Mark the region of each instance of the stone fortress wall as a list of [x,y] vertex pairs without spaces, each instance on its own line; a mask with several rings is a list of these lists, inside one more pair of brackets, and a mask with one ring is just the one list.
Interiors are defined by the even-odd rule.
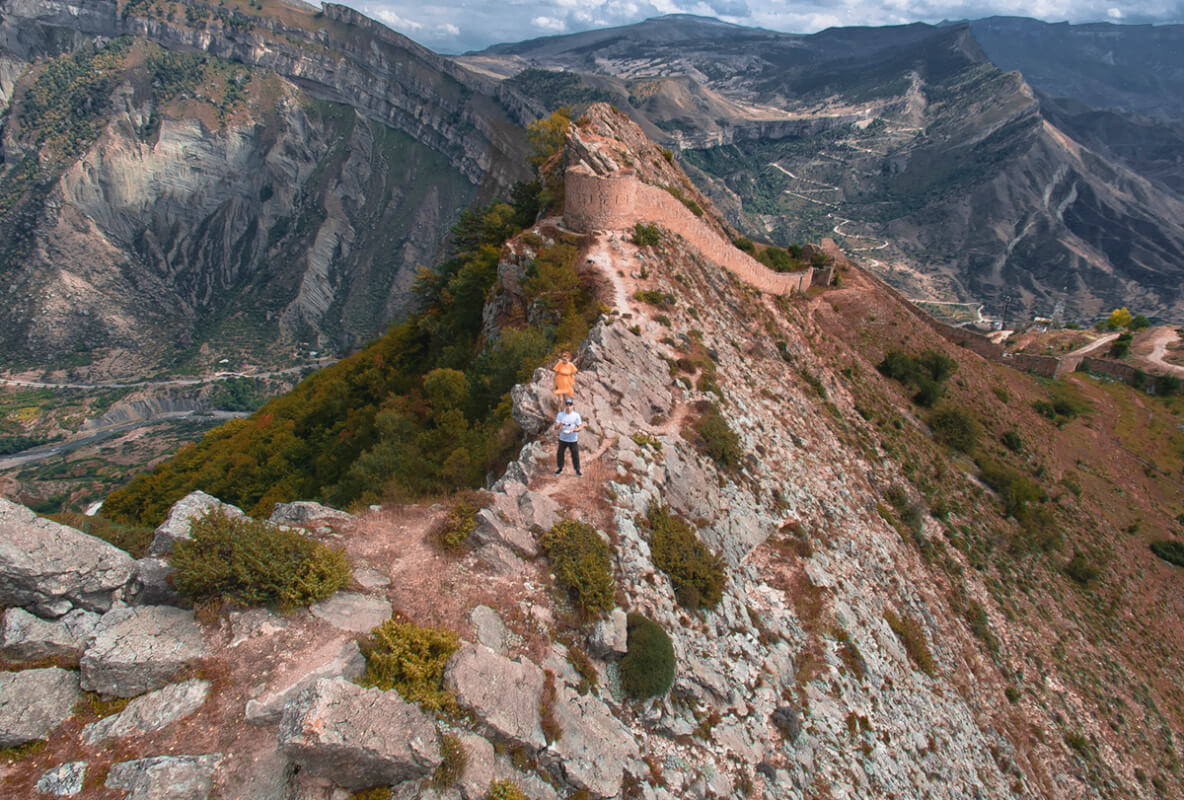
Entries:
[[[659,225],[683,238],[712,262],[727,269],[746,283],[764,292],[781,295],[804,292],[814,284],[828,285],[833,277],[833,267],[818,269],[807,268],[796,273],[777,273],[737,248],[670,193],[659,187],[643,183],[632,170],[622,170],[607,176],[599,176],[582,163],[568,168],[565,175],[564,221],[567,227],[578,232],[627,229],[639,222]],[[1079,369],[1124,382],[1138,388],[1147,388],[1144,373],[1129,365],[1104,359],[1076,356],[1048,356],[1017,353],[1011,355],[984,334],[938,321],[880,278],[863,269],[868,277],[899,300],[922,322],[948,341],[970,350],[988,360],[1047,378],[1056,378]]]
[[[745,282],[762,291],[779,295],[807,291],[815,282],[815,270],[809,268],[795,273],[777,273],[737,248],[666,190],[640,181],[631,170],[623,170],[606,177],[599,176],[581,164],[569,168],[565,175],[564,218],[566,226],[575,231],[618,230],[632,227],[636,222],[656,224],[682,237],[708,260],[725,268]],[[819,273],[833,274],[832,270],[818,270]]]

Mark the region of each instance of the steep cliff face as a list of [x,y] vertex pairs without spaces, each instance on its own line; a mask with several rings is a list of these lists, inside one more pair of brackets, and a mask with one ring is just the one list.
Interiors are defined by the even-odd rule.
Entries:
[[222,358],[273,361],[294,345],[340,352],[373,335],[407,307],[416,267],[437,261],[458,211],[522,178],[520,132],[506,106],[486,94],[480,80],[378,24],[339,6],[324,11],[278,3],[262,11],[189,5],[16,2],[0,5],[0,97],[4,128],[4,200],[0,207],[0,231],[6,241],[3,348],[6,367],[88,365],[123,376],[166,367],[199,368]]

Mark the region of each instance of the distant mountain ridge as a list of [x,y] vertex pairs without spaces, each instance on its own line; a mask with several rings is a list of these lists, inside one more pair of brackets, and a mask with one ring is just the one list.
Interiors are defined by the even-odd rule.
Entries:
[[[991,312],[1050,313],[1059,301],[1070,318],[1088,320],[1121,304],[1167,319],[1184,319],[1184,233],[1178,162],[1180,134],[1171,120],[1174,82],[1184,65],[1172,44],[1182,29],[1110,26],[1061,26],[1000,18],[955,24],[833,29],[810,35],[781,34],[688,17],[664,17],[625,27],[500,46],[458,59],[492,75],[559,69],[628,110],[651,136],[682,150],[683,158],[732,222],[752,234],[784,242],[837,234],[847,249],[914,296],[980,302]],[[1104,38],[1117,39],[1114,69],[1140,70],[1163,64],[1163,79],[1141,81],[1125,103],[1117,102],[1123,75],[1103,71],[1072,84],[1058,77],[1091,59]],[[536,98],[555,104],[554,85],[535,77]],[[1011,52],[1034,77],[1000,68]],[[1158,119],[1133,116],[1129,109],[1162,108]],[[530,93],[530,81],[515,77],[519,89]],[[1104,112],[1088,104],[1109,97]],[[1145,35],[1157,46],[1140,46]]]

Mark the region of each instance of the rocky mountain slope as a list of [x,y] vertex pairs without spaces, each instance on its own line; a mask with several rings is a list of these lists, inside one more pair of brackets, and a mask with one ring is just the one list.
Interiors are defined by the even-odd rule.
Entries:
[[[528,441],[473,508],[450,510],[472,522],[459,553],[440,544],[446,508],[391,504],[348,515],[301,503],[277,505],[272,519],[343,547],[355,567],[353,588],[295,614],[179,610],[162,577],[190,519],[218,501],[196,493],[174,507],[139,563],[4,504],[3,541],[70,541],[77,570],[62,569],[60,548],[1,548],[5,658],[25,665],[53,641],[62,666],[1,672],[5,685],[36,693],[36,719],[0,704],[4,743],[46,740],[45,746],[8,753],[3,788],[21,797],[62,785],[61,796],[167,798],[183,782],[192,797],[327,798],[389,785],[391,797],[505,798],[509,780],[531,797],[1181,798],[1179,576],[1147,550],[1147,541],[1177,537],[1184,452],[1174,425],[1181,406],[1078,376],[1049,385],[948,344],[881,283],[851,264],[840,266],[840,286],[802,294],[761,293],[670,229],[684,226],[678,210],[656,219],[657,241],[638,246],[629,227],[571,232],[581,214],[545,220],[503,247],[485,321],[508,333],[519,321],[509,310],[547,240],[576,237],[580,260],[602,276],[604,311],[579,349],[576,396],[589,428],[582,436],[583,476],[553,474],[551,373],[543,368],[513,390],[513,413]],[[363,689],[349,681],[366,667],[352,638],[391,615],[453,631],[462,638],[437,680],[462,713],[428,713],[391,690]],[[622,114],[598,104],[569,131],[566,159],[608,185],[632,175],[668,176],[673,168]],[[610,552],[608,609],[581,618],[560,579],[553,531],[560,520],[584,521]],[[673,686],[646,700],[624,689],[636,643],[627,613],[643,613],[669,634],[675,659]],[[894,348],[943,368],[944,399],[930,412],[876,368]],[[673,518],[718,560],[690,583],[660,539]],[[116,715],[99,703],[72,708],[81,686],[104,695],[138,696]],[[973,416],[972,439],[951,438],[950,414]],[[588,199],[607,211],[622,208],[620,194]],[[1059,425],[1034,411],[1033,401],[1047,402]]]
[[408,307],[416,269],[439,260],[458,212],[523,178],[524,138],[518,124],[530,117],[530,104],[345,7],[329,5],[322,10],[284,0],[223,4],[144,2],[43,3],[32,0],[0,2],[0,117],[3,170],[0,174],[0,271],[4,276],[0,345],[4,368],[74,367],[79,379],[140,376],[167,368],[197,372],[222,360],[273,363],[289,357],[294,347],[342,353],[372,336]]
[[[1172,320],[1180,316],[1181,199],[1172,173],[1180,151],[1167,97],[1180,68],[1174,30],[1110,29],[1094,32],[1093,44],[1070,48],[1061,40],[1087,37],[1055,26],[1026,26],[1023,37],[1012,36],[1006,20],[959,25],[830,30],[805,37],[739,27],[677,14],[622,28],[501,45],[460,60],[488,74],[513,76],[516,86],[554,104],[608,96],[640,122],[651,136],[676,148],[732,222],[751,233],[785,243],[834,234],[849,252],[864,253],[882,276],[920,298],[985,302],[991,314],[1005,307],[1047,313],[1062,298],[1071,317],[1087,319],[1123,304]],[[1045,108],[1023,75],[1005,70],[1032,67],[1042,90],[1090,109],[1107,99],[1113,125]],[[1089,85],[1054,79],[1070,70],[1054,54],[1065,51],[1068,64],[1090,63],[1074,74],[1097,76]],[[1144,124],[1121,109],[1143,111],[1152,103],[1170,118]],[[993,61],[975,38],[980,28],[1005,61]],[[1162,79],[1140,79],[1140,66],[1151,61]],[[1106,60],[1096,50],[1109,36],[1116,56]],[[574,71],[563,80],[546,76],[553,69]],[[1016,62],[1020,38],[1028,59]]]

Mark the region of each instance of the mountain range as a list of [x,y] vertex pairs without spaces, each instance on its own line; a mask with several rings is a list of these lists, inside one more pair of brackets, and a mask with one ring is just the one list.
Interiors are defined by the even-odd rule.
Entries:
[[624,27],[496,46],[459,60],[489,74],[507,75],[550,105],[606,97],[637,119],[651,136],[675,148],[733,223],[749,234],[783,243],[829,235],[917,298],[985,303],[988,312],[1049,313],[1061,302],[1067,318],[1084,322],[1123,304],[1165,319],[1180,319],[1184,236],[1180,174],[1184,28],[1177,26],[1053,25],[1025,19],[997,18],[957,24],[833,29],[807,36],[746,28],[678,14]]

